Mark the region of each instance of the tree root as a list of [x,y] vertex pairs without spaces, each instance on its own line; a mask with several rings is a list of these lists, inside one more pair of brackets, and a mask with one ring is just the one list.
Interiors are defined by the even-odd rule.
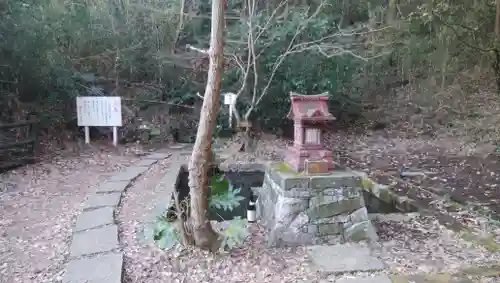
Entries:
[[213,229],[209,222],[206,223],[200,227],[195,227],[188,211],[189,206],[181,206],[178,196],[178,192],[174,192],[174,199],[176,210],[177,218],[172,224],[175,230],[179,233],[180,237],[179,242],[184,246],[196,246],[204,250],[207,250],[215,253],[220,249],[222,241],[221,235]]

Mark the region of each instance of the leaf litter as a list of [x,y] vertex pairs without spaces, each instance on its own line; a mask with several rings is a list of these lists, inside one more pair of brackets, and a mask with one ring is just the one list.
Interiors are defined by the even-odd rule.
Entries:
[[[122,239],[125,244],[125,282],[294,282],[334,282],[339,278],[353,275],[325,276],[312,268],[303,247],[293,248],[267,248],[265,242],[265,230],[257,224],[253,224],[249,227],[250,235],[242,246],[226,253],[210,254],[196,249],[177,246],[171,250],[162,250],[152,245],[140,244],[137,240],[137,231],[141,221],[136,215],[144,215],[144,212],[131,213],[131,210],[143,211],[154,202],[157,197],[152,189],[156,182],[152,176],[150,184],[130,188],[120,214],[125,232]],[[372,246],[374,253],[382,258],[390,267],[386,272],[406,275],[440,273],[444,272],[453,273],[466,266],[487,264],[493,261],[500,262],[500,253],[489,251],[480,245],[464,240],[460,234],[445,227],[433,216],[425,216],[416,213],[407,215],[372,215],[374,223],[379,233],[380,241]],[[228,157],[227,163],[278,160],[289,142],[275,137],[259,141],[257,149],[251,153],[238,153]],[[476,282],[496,282],[494,278],[475,278]],[[232,141],[226,140],[218,142],[228,148]],[[477,228],[473,221],[464,222],[468,227]],[[382,156],[387,147],[376,153]],[[354,147],[360,144],[351,142]],[[474,215],[469,219],[478,219]],[[339,144],[339,137],[335,143]],[[142,200],[137,203],[136,198]],[[145,181],[139,180],[137,184]]]
[[68,247],[71,235],[71,230],[76,216],[81,210],[80,206],[86,195],[96,189],[98,182],[103,180],[106,174],[113,172],[129,164],[137,158],[129,155],[119,155],[104,149],[94,150],[83,151],[79,156],[63,154],[49,160],[45,160],[40,163],[19,168],[0,175],[0,184],[5,184],[0,191],[0,250],[0,282],[7,282],[11,283],[20,282],[61,282],[64,272],[64,264],[68,255]]
[[[2,184],[6,184],[0,195],[0,201],[3,217],[0,222],[0,268],[1,282],[60,282],[64,272],[63,265],[67,256],[72,223],[86,194],[94,189],[103,176],[132,162],[136,158],[99,152],[93,155],[67,158],[61,157],[53,161],[26,167],[1,175]],[[140,244],[138,240],[140,227],[160,194],[153,189],[168,169],[168,160],[156,165],[126,192],[119,212],[120,242],[124,246],[125,258],[125,282],[286,282],[305,281],[316,282],[321,279],[333,282],[339,277],[331,276],[326,278],[312,269],[303,248],[268,249],[265,245],[265,231],[257,223],[250,226],[250,235],[243,246],[228,253],[210,254],[195,249],[179,247],[167,251],[161,250],[154,246]],[[374,219],[381,241],[374,249],[391,267],[389,272],[407,274],[442,272],[454,272],[465,264],[479,264],[499,260],[499,252],[490,252],[483,247],[465,240],[458,234],[444,227],[435,217],[417,215],[394,220],[385,215]],[[338,160],[345,161],[345,152],[358,154],[348,158],[362,160],[356,167],[370,173],[393,170],[406,163],[400,160],[418,160],[419,156],[400,149],[402,143],[406,142],[406,148],[418,149],[421,144],[435,150],[440,147],[425,141],[405,141],[369,136],[333,134],[327,137],[328,145],[336,152]],[[279,160],[286,146],[290,142],[273,137],[261,140],[254,153],[239,153],[230,157],[231,162],[239,162]],[[498,229],[492,227],[489,221],[481,220],[472,213],[450,212],[467,226],[483,230],[486,222],[489,231],[498,237]],[[389,158],[394,148],[401,151],[396,158]],[[387,164],[380,166],[372,166],[380,158]],[[473,282],[493,282],[484,278]]]

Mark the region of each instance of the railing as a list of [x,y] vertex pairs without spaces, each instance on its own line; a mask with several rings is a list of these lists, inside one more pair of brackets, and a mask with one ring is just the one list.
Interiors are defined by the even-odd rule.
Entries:
[[35,128],[39,121],[33,120],[28,120],[24,121],[20,121],[12,123],[0,123],[0,172],[31,163],[35,162],[35,152],[34,152],[36,141],[36,133]]

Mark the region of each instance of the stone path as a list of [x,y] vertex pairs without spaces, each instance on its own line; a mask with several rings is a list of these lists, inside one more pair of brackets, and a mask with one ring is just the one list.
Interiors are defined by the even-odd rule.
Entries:
[[171,154],[159,153],[153,153],[145,157],[123,170],[112,175],[106,182],[102,183],[94,193],[87,196],[83,204],[83,211],[77,218],[74,228],[70,249],[70,260],[67,266],[63,282],[68,283],[102,282],[111,283],[120,283],[122,279],[123,256],[118,239],[118,228],[116,224],[116,211],[123,193],[138,177],[148,171],[151,166],[162,159],[168,158]]
[[[70,249],[70,260],[68,264],[63,282],[68,283],[100,282],[121,283],[124,256],[118,240],[118,228],[116,224],[116,210],[119,204],[123,193],[131,184],[135,180],[157,162],[170,156],[170,154],[155,153],[145,157],[125,169],[110,176],[107,181],[101,184],[93,194],[88,195],[83,204],[83,211],[78,217],[75,224]],[[473,283],[466,279],[458,279],[451,277],[434,279],[427,276],[399,277],[386,274],[387,266],[377,257],[373,255],[369,247],[358,244],[343,244],[345,245],[322,246],[311,246],[307,248],[312,265],[316,270],[326,275],[339,275],[333,282],[341,283]],[[189,153],[177,152],[171,159],[171,166],[168,173],[164,176],[155,189],[161,192],[165,199],[159,199],[154,210],[144,221],[144,229],[151,225],[156,215],[165,210],[169,202],[171,186],[175,181],[181,165],[185,162],[182,156]],[[314,283],[324,283],[333,281],[320,281]],[[140,237],[139,240],[148,240]]]
[[382,261],[371,254],[370,248],[355,244],[338,244],[340,245],[325,246],[321,245],[317,246],[311,246],[307,248],[311,260],[316,268],[320,271],[327,274],[362,272],[377,271],[382,270],[386,267]]
[[[373,255],[368,247],[357,244],[341,244],[337,245],[327,246],[321,245],[315,246],[311,246],[307,248],[309,258],[312,262],[314,268],[325,275],[339,275],[347,273],[366,272],[373,272],[385,270],[386,266],[380,259]],[[337,283],[392,283],[391,279],[386,275],[380,275],[348,276],[334,281]]]
[[369,247],[358,244],[341,244],[343,245],[323,246],[311,246],[307,248],[308,255],[314,269],[323,274],[326,278],[330,275],[336,275],[337,279],[323,280],[313,283],[325,283],[329,282],[342,283],[474,283],[479,282],[477,278],[485,279],[490,277],[489,281],[479,281],[482,282],[497,282],[500,277],[500,264],[494,264],[490,266],[464,268],[454,274],[444,273],[435,274],[395,275],[387,271],[389,267],[385,264],[377,257],[373,255]]

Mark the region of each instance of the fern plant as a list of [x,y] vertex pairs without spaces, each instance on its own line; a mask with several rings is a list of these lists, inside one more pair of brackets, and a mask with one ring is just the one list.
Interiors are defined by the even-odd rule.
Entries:
[[213,207],[218,209],[222,209],[226,211],[231,211],[240,205],[240,202],[246,198],[239,196],[239,194],[241,190],[240,188],[235,188],[235,189],[230,186],[227,192],[222,194],[218,194],[212,195],[211,196],[209,200],[209,207]]
[[[209,207],[219,209],[226,211],[231,211],[238,207],[245,198],[239,195],[241,189],[232,186],[223,174],[216,175],[211,178],[210,186]],[[156,224],[153,231],[147,231],[146,234],[153,234],[153,240],[161,249],[168,249],[180,242],[181,235],[178,230],[184,227],[176,227],[176,223],[167,217],[166,213],[156,218]],[[240,217],[236,217],[229,221],[228,227],[220,232],[221,245],[221,249],[228,250],[242,244],[248,234],[245,220]]]
[[[179,242],[179,235],[175,228],[173,224],[165,215],[162,215],[157,217],[156,221],[156,225],[153,232],[153,240],[160,248],[164,249],[168,249],[172,248],[175,244]],[[152,233],[148,231],[150,233]]]
[[242,244],[244,240],[248,235],[248,231],[246,228],[246,221],[240,217],[236,217],[230,221],[229,225],[226,229],[221,232],[222,239],[221,248],[225,250],[230,250]]

